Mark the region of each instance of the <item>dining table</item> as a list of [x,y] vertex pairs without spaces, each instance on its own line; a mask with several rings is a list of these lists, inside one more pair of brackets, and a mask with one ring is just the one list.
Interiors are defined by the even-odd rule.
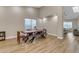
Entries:
[[[36,30],[17,31],[17,42],[19,44],[21,43],[21,38],[23,38],[23,40],[25,40],[25,43],[29,39],[30,36],[32,36],[31,43],[36,37],[38,34],[41,35],[43,33],[44,29],[36,29]],[[26,40],[25,39],[26,39]]]

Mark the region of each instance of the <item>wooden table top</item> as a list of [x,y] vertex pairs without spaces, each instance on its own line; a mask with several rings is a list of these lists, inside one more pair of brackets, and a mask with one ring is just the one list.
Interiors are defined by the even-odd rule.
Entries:
[[29,33],[38,32],[43,31],[43,29],[36,29],[38,30],[34,30],[24,31],[25,33]]

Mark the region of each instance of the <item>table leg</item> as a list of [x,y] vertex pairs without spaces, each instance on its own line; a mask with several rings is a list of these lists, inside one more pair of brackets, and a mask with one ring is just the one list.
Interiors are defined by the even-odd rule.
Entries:
[[17,31],[17,43],[20,44],[20,33],[21,32]]

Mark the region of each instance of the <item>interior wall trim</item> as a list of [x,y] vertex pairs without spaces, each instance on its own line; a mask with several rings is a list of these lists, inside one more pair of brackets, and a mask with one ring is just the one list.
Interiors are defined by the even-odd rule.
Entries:
[[10,37],[6,37],[6,39],[10,39],[17,38],[17,36],[8,36]]

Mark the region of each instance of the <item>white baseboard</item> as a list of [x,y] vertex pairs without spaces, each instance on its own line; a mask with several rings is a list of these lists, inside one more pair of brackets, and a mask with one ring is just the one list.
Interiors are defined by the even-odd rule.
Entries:
[[[63,39],[63,37],[59,37],[55,34],[48,33],[48,35],[56,36],[58,39]],[[8,36],[10,37],[6,37],[6,39],[12,39],[18,37],[16,36]]]
[[17,37],[15,36],[8,36],[10,37],[6,37],[6,39],[12,39]]
[[55,34],[48,33],[48,35],[56,36],[58,39],[63,39],[63,37],[59,37]]
[[56,37],[59,39],[63,39],[63,37]]
[[48,33],[48,35],[56,36],[57,38],[57,35],[55,34]]

